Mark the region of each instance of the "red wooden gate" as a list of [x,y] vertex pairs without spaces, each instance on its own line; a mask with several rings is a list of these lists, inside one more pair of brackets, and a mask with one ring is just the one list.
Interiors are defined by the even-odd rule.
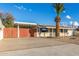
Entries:
[[[3,33],[3,37],[6,38],[17,38],[18,36],[18,29],[16,28],[4,28]],[[21,38],[26,37],[30,37],[31,32],[30,34],[29,29],[24,28],[20,28],[19,31],[19,37]]]

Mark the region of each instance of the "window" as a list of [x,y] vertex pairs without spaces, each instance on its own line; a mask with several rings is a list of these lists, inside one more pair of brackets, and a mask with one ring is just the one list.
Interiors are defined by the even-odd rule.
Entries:
[[48,28],[40,28],[40,32],[48,32]]
[[50,32],[52,32],[52,28],[50,28]]
[[65,34],[68,30],[66,29],[64,29]]
[[63,29],[60,29],[60,32],[63,32]]
[[53,29],[53,32],[56,32],[56,29]]
[[64,30],[65,34],[68,30],[66,29],[62,30],[64,29],[60,29],[60,32],[63,32]]

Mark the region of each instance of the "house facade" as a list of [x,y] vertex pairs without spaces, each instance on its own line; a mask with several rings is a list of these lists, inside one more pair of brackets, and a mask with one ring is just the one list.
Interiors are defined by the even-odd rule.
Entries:
[[[45,25],[40,25],[35,23],[23,22],[14,22],[14,27],[12,28],[5,28],[0,19],[0,27],[1,25],[0,30],[0,39],[7,38],[20,38],[33,37],[55,37],[56,27],[55,26]],[[60,37],[67,36],[72,36],[73,34],[73,28],[71,27],[66,27],[60,26]]]
[[[56,29],[56,28],[57,27],[53,26],[48,25],[50,26],[46,25],[40,25],[38,26],[37,37],[55,37]],[[66,27],[60,26],[60,37],[67,36],[72,36],[73,34],[73,28],[71,27]]]

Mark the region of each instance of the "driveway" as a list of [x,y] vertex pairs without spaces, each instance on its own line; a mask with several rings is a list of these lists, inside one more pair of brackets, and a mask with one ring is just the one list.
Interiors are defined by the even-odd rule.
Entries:
[[63,42],[56,40],[52,38],[53,39],[47,38],[22,38],[18,39],[14,38],[16,39],[8,39],[0,41],[0,55],[33,55],[37,56],[36,55],[41,56],[45,55],[46,57],[46,55],[49,56],[53,55],[52,56],[56,55],[60,56],[58,55],[79,55],[79,45],[69,43],[65,42]]
[[26,49],[22,50],[10,51],[4,52],[0,52],[0,55],[5,56],[79,56],[79,45],[71,44],[66,44],[64,45],[56,46],[42,47],[38,48]]

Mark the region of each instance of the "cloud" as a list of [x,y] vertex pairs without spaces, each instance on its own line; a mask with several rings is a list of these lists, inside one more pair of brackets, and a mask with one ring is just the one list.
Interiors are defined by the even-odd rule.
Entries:
[[73,21],[70,21],[70,25],[72,25]]
[[16,5],[14,5],[14,7],[19,7]]
[[75,26],[79,26],[79,23],[76,21],[74,21],[73,24]]
[[26,8],[22,8],[25,10],[26,10]]
[[19,7],[24,8],[24,6],[22,5]]
[[66,13],[66,11],[63,11],[63,13]]
[[23,9],[22,8],[22,7],[15,5],[13,6],[19,10]]
[[75,26],[79,26],[79,23],[76,21],[70,21],[70,24]]
[[66,15],[67,20],[68,19],[71,19],[71,16],[70,15]]
[[17,7],[17,9],[21,10],[22,8],[21,7]]
[[32,9],[30,8],[26,8],[22,5],[18,6],[19,5],[14,5],[15,8],[19,10],[25,10],[23,11],[28,10],[30,12],[32,12]]
[[32,10],[30,7],[29,11],[31,12]]
[[19,5],[15,5],[13,6],[19,10],[26,10],[26,9],[23,5],[17,6]]
[[26,8],[22,5],[20,6],[22,10],[26,10]]

